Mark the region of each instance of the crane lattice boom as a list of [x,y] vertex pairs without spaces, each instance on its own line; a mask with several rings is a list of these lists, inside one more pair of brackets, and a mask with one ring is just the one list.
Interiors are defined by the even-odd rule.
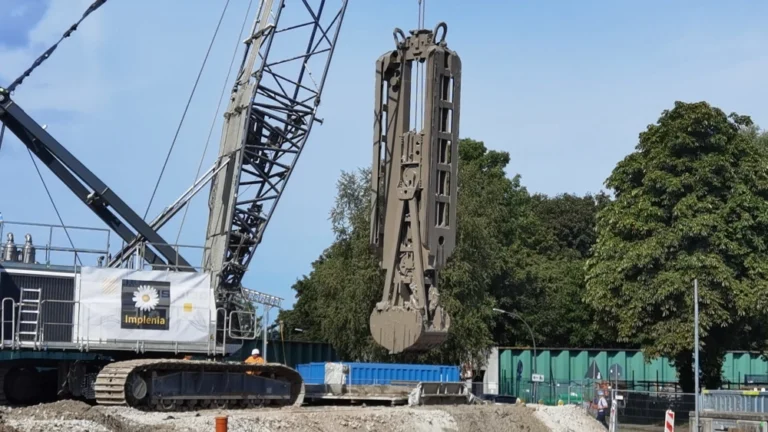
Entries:
[[[231,312],[241,309],[244,300],[241,290],[243,277],[298,160],[315,121],[318,106],[347,5],[347,0],[342,0],[339,6],[330,7],[330,1],[264,0],[251,35],[246,42],[247,48],[231,97],[226,114],[219,154],[219,165],[227,165],[214,176],[211,187],[204,268],[213,273],[213,282],[216,286],[219,306]],[[273,48],[283,40],[291,44],[278,53]],[[303,33],[305,42],[296,43],[295,38]],[[296,22],[286,22],[298,15],[305,17]]]

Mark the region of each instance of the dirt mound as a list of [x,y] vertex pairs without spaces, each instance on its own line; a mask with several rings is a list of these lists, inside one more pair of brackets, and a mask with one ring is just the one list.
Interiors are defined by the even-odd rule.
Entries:
[[534,416],[530,408],[512,405],[469,405],[467,406],[454,406],[442,408],[450,414],[457,423],[458,431],[513,431],[536,432],[548,432],[549,428]]
[[604,427],[594,418],[588,415],[582,407],[572,405],[557,406],[529,405],[527,406],[534,408],[536,417],[540,419],[548,428],[554,432],[604,432]]

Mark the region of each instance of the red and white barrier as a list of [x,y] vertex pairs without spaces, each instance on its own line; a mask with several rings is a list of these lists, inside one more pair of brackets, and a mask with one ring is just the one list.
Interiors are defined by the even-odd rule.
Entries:
[[665,432],[674,432],[674,419],[675,415],[673,411],[672,410],[668,410],[666,411],[665,424]]

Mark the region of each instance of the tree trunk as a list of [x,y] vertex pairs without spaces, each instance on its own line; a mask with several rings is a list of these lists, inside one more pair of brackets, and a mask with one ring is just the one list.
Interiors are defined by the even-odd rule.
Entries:
[[[722,383],[722,368],[724,352],[721,350],[710,350],[708,351],[700,351],[700,370],[701,368],[700,383],[701,389],[718,389]],[[692,351],[684,351],[674,358],[674,364],[678,371],[679,378],[679,382],[682,392],[687,393],[695,393],[694,357]]]
[[724,350],[714,349],[716,350],[700,351],[701,370],[702,368],[701,383],[702,389],[719,389],[722,383],[722,367],[725,353]]
[[676,356],[673,362],[678,372],[678,381],[682,392],[687,393],[695,393],[695,385],[693,367],[693,356],[691,351],[684,351]]

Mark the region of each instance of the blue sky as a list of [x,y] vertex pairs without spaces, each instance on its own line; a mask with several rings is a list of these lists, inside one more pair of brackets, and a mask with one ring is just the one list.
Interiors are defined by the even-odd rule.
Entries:
[[[461,136],[484,140],[488,147],[511,153],[510,176],[519,173],[529,190],[549,194],[598,192],[617,161],[633,150],[639,133],[676,100],[691,101],[705,100],[726,110],[751,115],[758,124],[767,125],[768,34],[764,26],[768,3],[741,1],[548,1],[491,1],[428,0],[426,26],[447,21],[449,45],[463,57]],[[141,214],[143,213],[225,0],[111,0],[91,17],[17,91],[14,99]],[[369,165],[375,60],[392,46],[392,28],[409,29],[417,23],[417,0],[351,1],[320,108],[325,125],[316,127],[246,278],[247,286],[293,300],[292,283],[310,269],[310,264],[332,240],[328,218],[339,172]],[[248,0],[233,0],[150,214],[155,215],[192,183]],[[84,11],[91,0],[0,0],[0,86],[10,83]],[[54,223],[58,222],[24,147],[11,136],[0,151],[0,210],[6,219]],[[67,225],[103,226],[54,176],[43,171]],[[202,244],[207,213],[205,195],[194,201],[180,240],[186,244]],[[217,121],[211,146],[215,151],[221,128]],[[177,223],[162,232],[168,238],[176,238]],[[205,165],[215,157],[210,150]]]

